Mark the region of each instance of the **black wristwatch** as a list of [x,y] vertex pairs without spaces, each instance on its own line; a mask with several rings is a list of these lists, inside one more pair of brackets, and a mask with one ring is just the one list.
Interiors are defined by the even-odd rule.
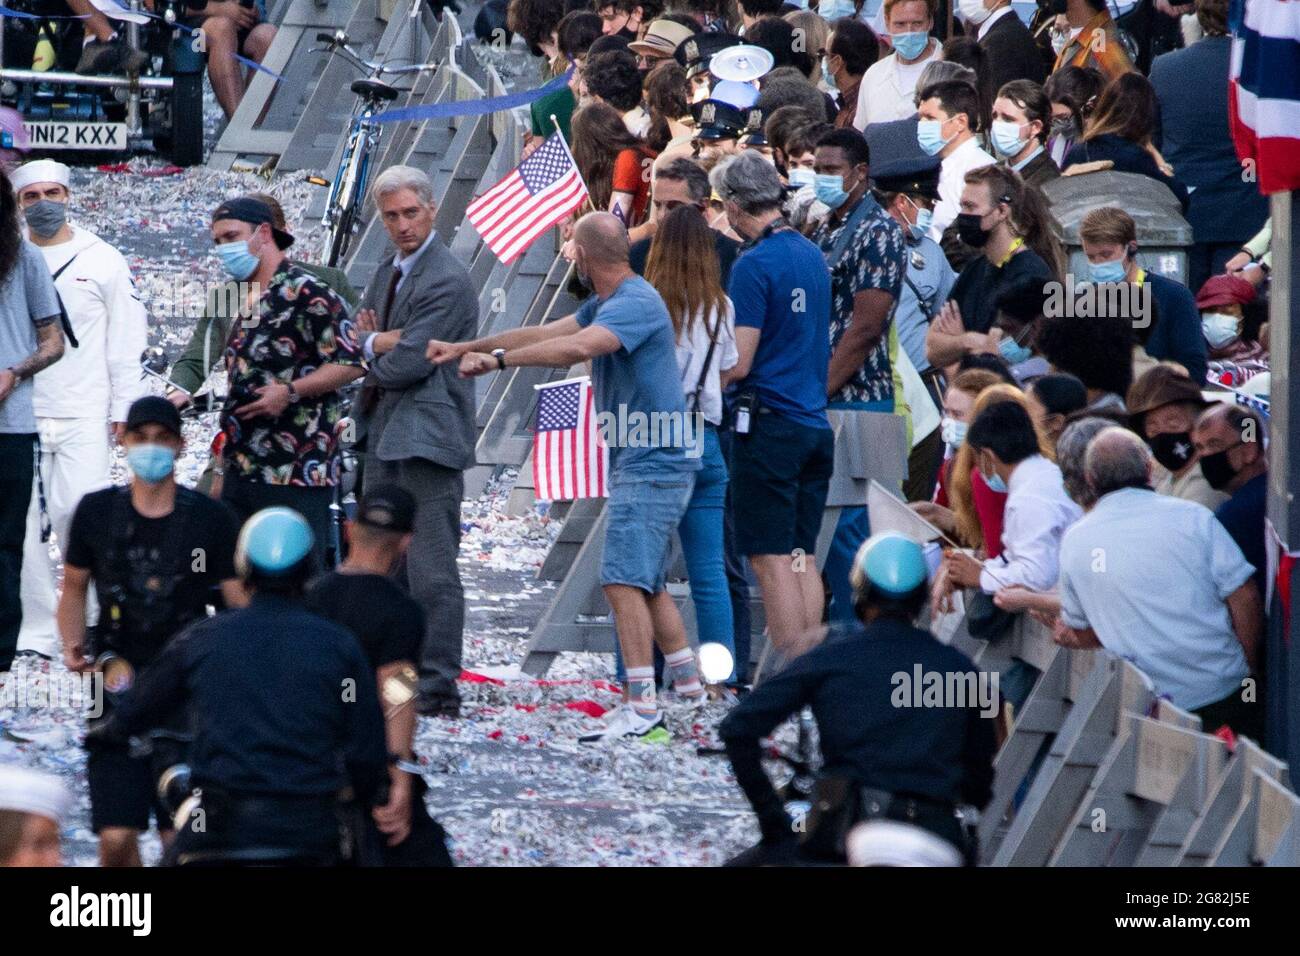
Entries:
[[505,358],[506,350],[501,348],[492,350],[490,354],[497,360],[498,370],[505,370],[507,366],[506,365]]

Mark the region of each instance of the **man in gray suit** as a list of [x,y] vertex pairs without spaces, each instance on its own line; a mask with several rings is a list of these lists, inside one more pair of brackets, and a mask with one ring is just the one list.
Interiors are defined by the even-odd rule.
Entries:
[[372,196],[382,222],[396,249],[393,259],[382,264],[364,292],[357,322],[368,371],[358,405],[359,436],[365,440],[364,486],[394,481],[412,494],[418,503],[414,534],[403,569],[409,591],[426,611],[426,632],[420,663],[419,712],[432,716],[458,717],[459,697],[456,681],[462,667],[463,593],[457,565],[464,469],[472,464],[475,442],[473,385],[451,366],[431,366],[424,356],[429,340],[464,341],[476,335],[479,308],[470,277],[434,231],[435,206],[431,181],[424,172],[409,166],[394,166],[382,173],[373,184]]

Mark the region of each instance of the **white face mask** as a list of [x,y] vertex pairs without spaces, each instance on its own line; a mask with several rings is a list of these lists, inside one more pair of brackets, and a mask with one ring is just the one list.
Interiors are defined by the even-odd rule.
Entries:
[[985,7],[983,0],[959,0],[958,10],[962,19],[968,23],[978,26],[988,19],[992,11]]
[[1202,327],[1205,338],[1209,345],[1214,348],[1221,348],[1238,337],[1238,318],[1232,314],[1214,313],[1203,313],[1202,318]]
[[950,417],[944,417],[941,421],[941,440],[950,447],[954,449],[959,448],[964,442],[967,429],[967,423],[958,421]]

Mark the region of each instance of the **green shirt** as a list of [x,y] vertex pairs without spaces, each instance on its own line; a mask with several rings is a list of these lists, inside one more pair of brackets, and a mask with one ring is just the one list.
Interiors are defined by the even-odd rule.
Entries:
[[561,89],[544,96],[533,103],[530,108],[531,122],[531,132],[536,136],[548,136],[555,130],[550,118],[552,114],[557,118],[560,131],[567,142],[571,142],[570,120],[576,108],[576,100],[571,89],[567,85]]
[[[174,384],[191,393],[197,391],[206,379],[213,365],[220,360],[230,336],[232,316],[221,314],[222,309],[214,309],[210,300],[181,356],[172,367],[169,377]],[[342,270],[321,265],[290,260],[291,264],[299,267],[312,274],[335,291],[354,309],[360,301],[359,293],[351,286]]]

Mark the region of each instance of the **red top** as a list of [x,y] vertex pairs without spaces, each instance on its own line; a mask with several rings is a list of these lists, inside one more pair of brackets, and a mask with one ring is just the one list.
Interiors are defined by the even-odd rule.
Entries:
[[650,166],[654,157],[654,152],[645,147],[624,149],[617,156],[613,170],[612,185],[612,192],[632,194],[633,198],[632,214],[631,221],[626,224],[630,227],[638,225],[644,221],[650,194]]
[[[998,557],[1002,551],[1002,534],[1004,514],[1007,497],[1006,493],[996,492],[989,488],[978,468],[971,468],[972,499],[984,538],[986,555],[991,558]],[[940,470],[939,479],[934,501],[941,506],[950,507],[946,486],[953,458],[946,460]]]

